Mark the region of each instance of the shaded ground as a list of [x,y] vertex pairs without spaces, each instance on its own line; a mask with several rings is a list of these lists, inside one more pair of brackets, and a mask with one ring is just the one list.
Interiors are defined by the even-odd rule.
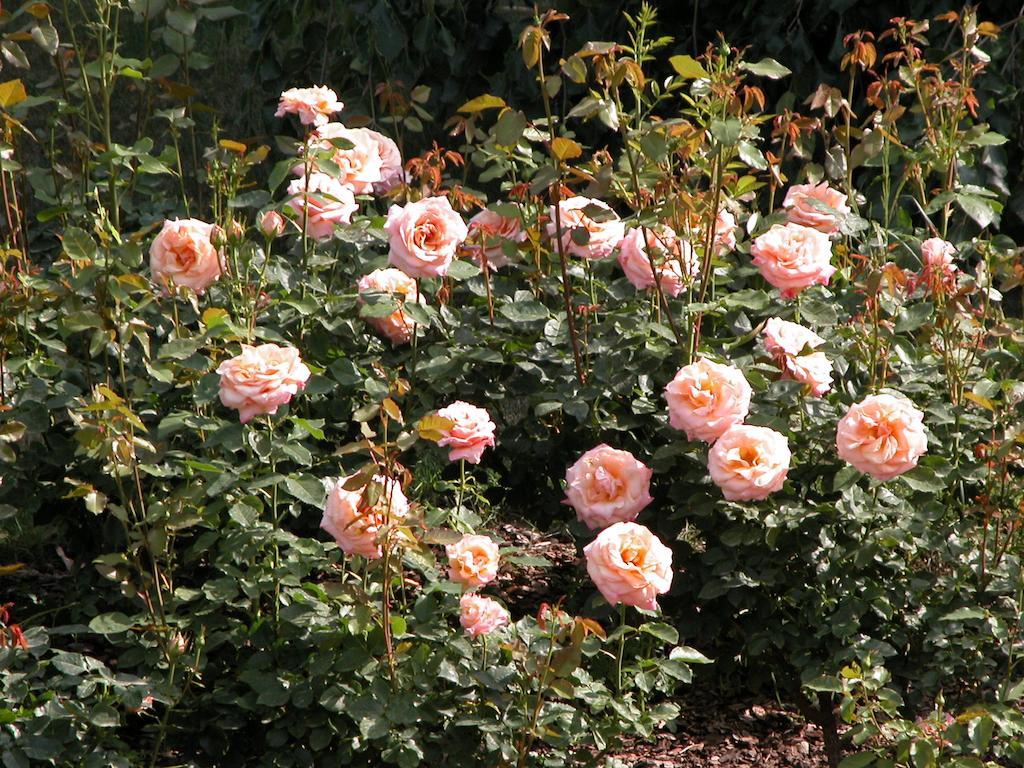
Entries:
[[694,686],[689,689],[678,703],[682,709],[677,734],[661,734],[653,743],[639,742],[628,743],[614,755],[632,768],[736,768],[751,766],[762,768],[823,768],[827,765],[820,732],[816,726],[804,723],[800,717],[780,707],[777,703],[762,700],[734,701],[716,699]]

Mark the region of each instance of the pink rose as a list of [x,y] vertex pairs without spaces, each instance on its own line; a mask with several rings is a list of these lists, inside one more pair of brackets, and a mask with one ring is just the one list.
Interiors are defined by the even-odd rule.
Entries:
[[600,532],[594,540],[584,548],[588,573],[605,600],[612,605],[623,604],[649,610],[657,609],[657,596],[668,591],[672,578],[672,552],[648,528],[632,522],[617,522]]
[[311,373],[301,359],[297,350],[291,347],[281,347],[271,342],[258,346],[242,345],[242,354],[221,363],[216,372],[221,375],[219,395],[222,403],[227,407],[238,409],[241,423],[247,423],[256,415],[275,414],[280,406],[289,402],[296,393],[303,388]]
[[871,395],[851,407],[838,424],[836,443],[839,457],[852,465],[858,470],[884,481],[904,473],[917,465],[919,457],[927,451],[927,439],[923,426],[923,414],[907,399],[886,394]]
[[364,129],[367,133],[368,137],[376,143],[378,154],[381,160],[381,180],[373,185],[374,193],[380,195],[386,194],[396,187],[401,186],[404,180],[404,173],[402,159],[399,148],[391,138],[370,129]]
[[326,240],[332,237],[336,225],[350,223],[352,215],[358,208],[351,189],[326,174],[314,172],[308,176],[293,180],[288,187],[289,200],[287,204],[297,213],[301,229],[303,216],[308,210],[308,217],[305,224],[305,231],[308,237],[317,240]]
[[800,184],[790,187],[783,202],[789,222],[813,228],[828,235],[839,232],[839,222],[835,214],[818,208],[810,201],[818,201],[844,216],[850,214],[851,210],[847,205],[848,196],[832,188],[824,181],[817,184]]
[[[375,292],[389,294],[400,305],[390,315],[382,317],[366,317],[364,320],[395,345],[409,343],[414,323],[404,310],[405,302],[417,302],[417,289],[415,281],[400,270],[388,268],[377,270],[360,278],[358,282],[358,290],[360,294]],[[418,299],[421,305],[427,304],[422,294]]]
[[471,218],[468,225],[468,237],[463,249],[471,255],[469,256],[480,265],[481,253],[486,257],[489,269],[498,269],[507,265],[508,260],[504,253],[502,245],[506,241],[517,243],[523,242],[527,236],[518,217],[506,217],[488,209],[484,209]]
[[468,592],[460,597],[460,624],[471,638],[489,634],[507,625],[510,620],[509,612],[495,600]]
[[832,378],[832,364],[823,352],[808,351],[824,344],[825,340],[805,327],[777,318],[769,318],[762,331],[762,336],[766,350],[783,372],[783,377],[798,381],[808,386],[813,395],[820,396],[831,390]]
[[170,285],[189,287],[197,293],[203,293],[222,273],[221,257],[211,240],[213,225],[194,219],[176,220],[166,220],[150,248],[150,268],[154,279],[166,287]]
[[442,276],[446,274],[459,245],[464,242],[469,232],[463,218],[452,208],[447,196],[425,198],[402,206],[394,205],[389,210],[385,227],[390,243],[389,263],[414,278],[424,278]]
[[[362,128],[350,129],[337,122],[330,122],[317,128],[311,139],[311,146],[316,150],[330,154],[330,159],[338,168],[337,180],[343,185],[350,187],[355,194],[371,193],[375,184],[380,184],[383,180],[383,162],[378,143],[370,130]],[[339,148],[330,142],[333,138],[346,140],[352,144],[351,148]],[[300,164],[295,168],[300,175],[304,172],[304,166]]]
[[791,453],[785,436],[769,428],[740,424],[736,424],[724,432],[708,453],[708,468],[712,480],[722,491],[725,498],[732,501],[762,500],[772,493],[782,488],[790,465]]
[[[637,290],[647,290],[655,285],[655,274],[652,270],[650,254],[652,255],[662,292],[674,298],[700,273],[701,264],[689,243],[677,237],[675,231],[666,225],[657,229],[645,228],[630,229],[619,243],[618,261],[628,279]],[[646,231],[646,245],[643,239]]]
[[494,580],[497,576],[499,561],[499,548],[490,538],[480,535],[466,534],[458,541],[445,547],[449,562],[449,578],[467,588],[480,587]]
[[495,443],[495,426],[485,409],[461,401],[457,401],[437,411],[437,415],[453,422],[451,429],[442,430],[443,438],[437,442],[439,446],[450,446],[449,460],[454,461],[463,459],[473,464],[478,464],[486,447],[493,447]]
[[715,225],[715,231],[713,237],[713,249],[715,254],[719,255],[723,255],[735,250],[737,242],[735,233],[736,223],[734,215],[728,209],[721,209],[717,215]]
[[294,88],[284,91],[281,95],[275,117],[283,117],[287,114],[297,114],[302,124],[307,125],[323,125],[328,122],[331,114],[341,111],[344,107],[333,90],[323,86],[315,86],[307,88]]
[[585,523],[591,530],[607,527],[613,523],[631,521],[653,500],[649,493],[652,470],[627,451],[614,449],[607,445],[602,444],[584,453],[566,472],[566,502],[574,508],[580,521]]
[[668,403],[670,423],[672,427],[685,431],[689,440],[697,439],[712,443],[731,426],[742,422],[748,413],[752,391],[742,372],[734,366],[716,363],[701,357],[696,361],[680,369],[665,389],[665,397]]
[[[328,493],[320,526],[335,539],[341,549],[348,555],[360,555],[368,559],[378,559],[383,555],[379,539],[385,527],[394,524],[408,516],[410,509],[408,501],[398,481],[376,474],[367,485],[356,490],[345,490],[344,485],[354,476],[342,477],[335,482]],[[369,505],[368,500],[376,496],[375,501]]]
[[[568,253],[586,259],[601,259],[610,255],[625,233],[624,225],[614,211],[605,202],[581,196],[577,196],[559,201],[562,247]],[[547,235],[553,240],[558,236],[555,215],[555,209],[552,205],[549,214],[549,222],[547,226]],[[573,233],[578,230],[585,230],[590,238],[582,246],[573,240]],[[591,209],[590,215],[584,211],[587,207]],[[600,215],[600,221],[590,217]]]
[[276,210],[265,211],[260,220],[260,228],[264,235],[269,238],[275,238],[280,236],[284,232],[286,225],[284,217]]
[[754,240],[751,250],[754,265],[758,266],[765,280],[780,291],[782,298],[793,298],[805,288],[815,284],[825,285],[836,270],[831,264],[831,243],[828,236],[814,229],[794,223],[775,225]]

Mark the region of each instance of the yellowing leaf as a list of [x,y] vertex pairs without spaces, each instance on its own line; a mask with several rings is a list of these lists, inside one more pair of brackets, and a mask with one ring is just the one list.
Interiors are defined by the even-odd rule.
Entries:
[[240,153],[244,153],[248,150],[245,144],[235,141],[227,139],[222,139],[217,143],[223,148]]
[[582,156],[582,148],[580,144],[573,140],[562,137],[557,137],[551,143],[551,151],[553,156],[560,161],[576,158]]
[[459,112],[469,114],[485,111],[486,109],[502,108],[506,106],[506,102],[502,98],[489,94],[483,94],[463,104],[458,110]]
[[27,98],[27,93],[21,79],[16,79],[0,83],[0,107],[7,108],[14,106]]
[[709,74],[702,64],[692,57],[688,55],[678,55],[670,57],[669,62],[672,67],[681,77],[689,79],[708,77]]
[[437,442],[443,438],[446,432],[450,430],[454,425],[454,421],[434,414],[426,416],[419,420],[416,425],[416,430],[422,438],[433,442]]
[[12,574],[25,567],[25,563],[14,563],[12,564],[4,565],[0,566],[0,576]]
[[398,405],[389,397],[383,400],[381,404],[383,410],[390,418],[400,423],[404,423],[402,413]]
[[990,411],[995,411],[995,403],[990,399],[981,395],[979,395],[973,392],[967,392],[963,394],[965,398],[979,406]]
[[38,19],[43,19],[48,17],[50,13],[50,8],[48,4],[44,2],[34,2],[26,8],[26,12]]

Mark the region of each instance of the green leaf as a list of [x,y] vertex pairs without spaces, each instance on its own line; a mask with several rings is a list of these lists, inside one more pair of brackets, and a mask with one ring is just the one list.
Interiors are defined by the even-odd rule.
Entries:
[[120,633],[129,630],[134,626],[135,622],[123,613],[117,612],[113,612],[98,615],[91,620],[88,625],[91,630],[97,633],[105,635]]
[[527,300],[503,305],[498,310],[500,314],[509,320],[515,322],[532,322],[549,319],[550,314],[549,309],[544,305],[534,300]]
[[325,494],[325,490],[321,480],[311,475],[300,474],[286,477],[284,481],[285,490],[294,497],[316,508],[322,507]]
[[830,677],[821,676],[804,683],[803,687],[809,690],[819,692],[826,692],[841,693],[843,688],[837,679]]
[[678,631],[673,627],[667,624],[658,622],[651,622],[640,625],[639,630],[644,633],[648,634],[659,639],[666,643],[673,644],[678,643]]
[[493,134],[498,145],[505,146],[515,146],[523,135],[528,124],[527,118],[521,111],[508,109],[503,111],[493,127]]
[[503,98],[489,94],[484,94],[464,103],[457,111],[466,114],[471,114],[484,111],[490,109],[506,107],[506,103]]
[[757,62],[740,62],[740,68],[755,75],[766,77],[770,79],[779,79],[792,74],[791,70],[772,58],[764,58]]
[[688,664],[709,664],[713,661],[694,648],[687,646],[677,646],[670,651],[669,658],[673,660]]
[[946,614],[941,617],[941,621],[962,621],[972,619],[980,620],[985,619],[987,615],[984,610],[976,607],[962,607]]
[[669,62],[678,75],[687,79],[706,78],[710,75],[700,62],[688,55],[678,55],[670,57]]
[[900,476],[903,481],[914,490],[924,492],[932,493],[943,490],[947,487],[947,483],[944,479],[937,477],[935,473],[931,468],[920,465]]
[[877,757],[874,752],[861,752],[846,757],[840,762],[838,768],[865,768],[872,765],[876,761]]

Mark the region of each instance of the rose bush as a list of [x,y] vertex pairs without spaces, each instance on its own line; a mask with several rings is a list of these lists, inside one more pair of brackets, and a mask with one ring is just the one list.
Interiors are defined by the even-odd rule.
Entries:
[[[398,160],[402,132],[430,99],[421,89],[404,104],[389,83],[376,94],[387,109],[365,115],[323,87],[283,93],[276,147],[195,131],[199,104],[150,57],[116,61],[91,52],[119,50],[115,23],[88,26],[104,43],[50,55],[61,71],[32,82],[33,100],[4,83],[4,194],[30,191],[48,210],[34,222],[10,204],[0,281],[1,513],[20,533],[0,578],[28,585],[42,566],[58,587],[24,589],[2,615],[2,747],[13,761],[179,764],[530,765],[600,756],[625,733],[648,736],[678,715],[671,696],[708,652],[724,675],[784,696],[820,726],[833,764],[846,748],[837,723],[854,715],[836,675],[867,654],[883,659],[909,709],[949,686],[1004,705],[1015,691],[1019,623],[1021,319],[1007,300],[1021,283],[1019,248],[998,230],[1005,192],[991,165],[1003,139],[987,125],[985,53],[999,33],[970,11],[934,21],[958,41],[955,55],[928,54],[928,24],[899,18],[878,38],[863,31],[844,40],[850,94],[825,83],[812,94],[785,92],[786,68],[716,43],[697,56],[656,33],[652,8],[628,17],[629,40],[552,53],[561,13],[543,13],[523,26],[518,45],[545,110],[527,115],[508,94],[470,97],[449,123],[450,145]],[[118,144],[119,133],[40,148],[52,166],[32,169],[8,135],[38,119],[62,137],[68,99],[82,104],[79,128],[96,132],[96,115],[118,116],[109,95],[127,93],[127,79],[186,103],[160,113],[162,143]],[[530,569],[550,564],[506,540],[511,519],[576,543],[577,561],[564,563],[566,594],[537,593]],[[53,38],[42,7],[11,16],[44,43]],[[38,225],[59,228],[60,240],[24,236]],[[166,8],[168,36],[190,9]],[[89,161],[70,169],[63,154],[75,147]]]

